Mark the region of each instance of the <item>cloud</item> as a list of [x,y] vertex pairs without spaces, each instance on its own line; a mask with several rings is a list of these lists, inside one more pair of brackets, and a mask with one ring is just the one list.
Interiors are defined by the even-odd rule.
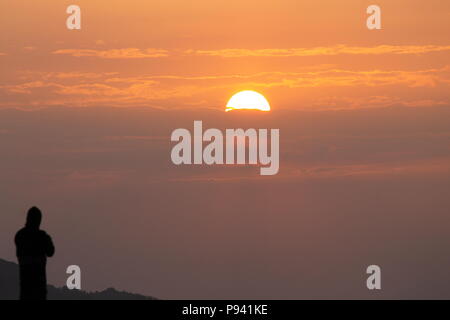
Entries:
[[254,57],[292,57],[315,56],[327,56],[343,54],[358,55],[371,55],[394,54],[398,54],[402,55],[409,54],[424,54],[433,52],[450,51],[450,45],[425,45],[419,46],[409,45],[403,46],[387,45],[383,45],[372,47],[364,47],[341,45],[337,45],[335,46],[325,47],[303,48],[275,49],[277,48],[267,49],[230,49],[208,50],[186,50],[185,53],[189,54],[205,56],[213,56],[225,58]]
[[439,174],[446,173],[450,169],[448,157],[440,159],[429,159],[418,161],[412,161],[401,163],[370,163],[346,165],[328,165],[297,168],[292,167],[288,168],[286,176],[291,179],[324,178],[346,177],[373,176],[379,178],[388,175],[395,176],[404,175],[404,176],[416,174]]
[[9,92],[13,93],[22,94],[32,94],[34,89],[48,88],[55,87],[61,87],[61,85],[57,83],[48,82],[37,80],[39,81],[35,81],[20,83],[21,84],[12,85],[0,86],[0,88],[5,89]]
[[371,87],[393,85],[405,85],[409,87],[434,87],[439,83],[448,84],[448,80],[450,75],[450,65],[439,69],[429,69],[408,71],[400,70],[361,70],[357,71],[341,69],[333,69],[320,71],[283,73],[273,73],[279,77],[271,77],[277,81],[266,81],[251,83],[255,86],[268,87],[287,87],[291,88],[302,87],[312,87],[329,86],[333,87],[350,86],[369,86]]
[[95,79],[99,79],[116,75],[119,73],[115,72],[80,72],[76,71],[66,72],[52,72],[30,71],[21,71],[19,78],[25,80],[32,80],[38,78],[42,80],[58,80],[79,79],[84,80]]
[[285,163],[282,171],[278,174],[274,176],[262,178],[254,173],[254,169],[243,172],[233,170],[234,168],[224,166],[212,173],[200,175],[198,174],[186,175],[181,177],[169,178],[169,181],[182,182],[201,182],[218,183],[244,181],[285,180],[336,179],[337,178],[373,178],[378,179],[390,176],[402,177],[424,174],[428,175],[432,174],[436,175],[448,173],[450,169],[449,162],[450,158],[446,157],[445,158],[429,159],[418,161],[417,160],[407,161],[403,163],[367,163],[345,164],[337,164],[329,163],[321,165],[312,165],[308,166],[304,164],[300,165],[297,163]]
[[[408,70],[349,70],[330,66],[330,69],[319,68],[318,70],[308,69],[298,72],[263,72],[251,74],[230,74],[226,75],[210,74],[191,75],[173,74],[130,76],[123,76],[116,72],[21,72],[17,83],[0,86],[0,90],[10,95],[10,100],[0,104],[2,106],[17,106],[17,102],[27,106],[36,104],[51,105],[87,105],[136,106],[149,105],[160,107],[176,104],[180,107],[199,106],[198,101],[202,101],[199,105],[209,108],[218,104],[216,97],[228,92],[233,92],[238,88],[249,88],[266,91],[283,91],[285,96],[288,89],[293,96],[298,89],[304,90],[302,94],[303,103],[315,108],[323,106],[338,108],[378,107],[395,105],[416,106],[427,106],[449,104],[449,99],[440,93],[450,85],[450,66],[432,69]],[[429,90],[431,94],[427,96],[410,94],[406,97],[397,93],[399,87],[408,88],[420,88]],[[350,92],[354,88],[365,88],[374,91],[363,95]],[[317,97],[313,92],[320,88],[339,88],[340,93],[329,91],[321,91]],[[380,87],[392,90],[381,95],[375,91]],[[305,90],[309,92],[307,97]]]
[[69,55],[75,57],[94,57],[106,59],[134,59],[149,58],[153,58],[168,57],[168,51],[163,49],[147,48],[149,49],[127,48],[121,49],[100,50],[90,49],[62,49],[51,52],[54,54],[61,55]]
[[[255,57],[294,57],[317,56],[329,56],[345,54],[350,55],[374,55],[393,54],[397,55],[424,54],[436,52],[450,51],[450,45],[382,45],[369,47],[341,45],[324,47],[302,48],[276,48],[256,49],[232,48],[213,50],[201,50],[191,49],[182,51],[183,54],[188,55],[211,56],[226,58]],[[54,54],[63,55],[69,55],[75,57],[95,57],[107,59],[126,59],[155,58],[166,57],[179,54],[179,51],[170,52],[170,50],[153,48],[142,49],[136,48],[122,48],[120,49],[99,50],[95,49],[62,49],[51,52]],[[98,44],[105,44],[102,42],[95,42]]]

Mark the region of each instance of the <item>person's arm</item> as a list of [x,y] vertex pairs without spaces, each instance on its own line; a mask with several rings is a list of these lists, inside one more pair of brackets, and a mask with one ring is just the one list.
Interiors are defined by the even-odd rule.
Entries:
[[46,235],[45,252],[45,253],[47,257],[51,257],[53,256],[55,252],[55,248],[51,237],[47,234]]
[[16,256],[18,257],[22,255],[23,247],[23,241],[22,230],[19,230],[16,234],[14,240],[16,247]]
[[14,238],[14,242],[16,247],[16,255],[18,258],[19,254],[19,248],[18,241],[19,243],[18,238],[19,232],[17,232]]

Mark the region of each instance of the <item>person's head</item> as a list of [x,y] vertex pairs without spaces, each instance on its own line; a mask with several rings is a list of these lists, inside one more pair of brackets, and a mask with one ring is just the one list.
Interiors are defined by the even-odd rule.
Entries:
[[33,207],[28,210],[28,211],[26,223],[26,227],[30,228],[39,229],[41,222],[42,218],[42,214],[40,210],[36,207]]

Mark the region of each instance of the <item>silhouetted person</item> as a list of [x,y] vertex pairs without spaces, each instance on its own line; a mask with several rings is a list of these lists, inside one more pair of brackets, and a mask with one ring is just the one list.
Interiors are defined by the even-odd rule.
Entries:
[[55,249],[51,237],[44,231],[39,229],[41,223],[42,217],[41,211],[35,207],[31,207],[28,212],[25,227],[19,230],[15,236],[16,252],[18,259],[20,271],[20,300],[45,300],[47,295],[46,266],[47,258],[54,255]]

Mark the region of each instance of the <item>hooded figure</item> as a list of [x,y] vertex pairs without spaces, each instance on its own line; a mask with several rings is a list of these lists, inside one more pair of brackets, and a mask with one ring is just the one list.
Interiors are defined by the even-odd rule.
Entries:
[[42,218],[41,210],[33,206],[28,212],[25,227],[19,230],[15,236],[16,252],[18,259],[20,271],[20,300],[45,300],[47,295],[46,266],[47,257],[54,256],[55,249],[51,237],[44,231],[39,229]]

